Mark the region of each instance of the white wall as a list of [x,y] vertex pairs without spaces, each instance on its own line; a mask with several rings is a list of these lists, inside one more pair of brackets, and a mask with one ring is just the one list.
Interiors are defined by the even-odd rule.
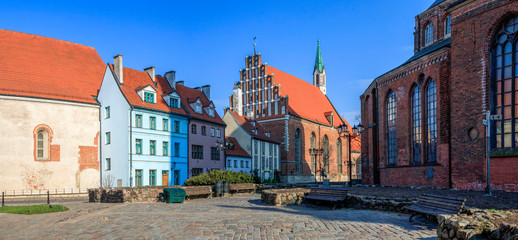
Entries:
[[[122,179],[122,186],[128,186],[129,182],[129,115],[130,107],[119,88],[118,84],[114,78],[111,70],[107,67],[98,96],[98,100],[101,104],[101,152],[103,185],[107,185],[106,178],[112,178],[112,187],[117,186],[117,181]],[[106,158],[111,158],[111,170],[106,171]],[[110,132],[111,140],[111,144],[106,144],[106,132]],[[106,119],[106,107],[110,106],[110,117]]]
[[[238,172],[242,171],[243,172],[247,173],[251,173],[251,169],[252,163],[251,158],[247,157],[237,156],[233,156],[227,155],[226,158],[226,169]],[[243,162],[243,167],[241,167],[241,162]],[[236,165],[237,162],[237,167]]]
[[[85,104],[35,98],[5,96],[1,95],[0,100],[0,153],[0,190],[42,189],[87,188],[98,187],[98,167],[95,160],[98,156],[98,149],[95,143],[99,129],[99,105]],[[59,161],[35,161],[35,145],[33,133],[36,127],[41,124],[49,125],[53,133],[51,145],[59,145]],[[83,172],[80,167],[80,146],[82,146],[84,159],[90,159],[90,166],[83,165]]]

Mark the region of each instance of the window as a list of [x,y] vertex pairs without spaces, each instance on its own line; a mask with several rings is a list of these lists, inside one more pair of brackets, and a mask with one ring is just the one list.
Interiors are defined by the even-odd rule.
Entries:
[[238,168],[238,161],[236,160],[234,160],[234,168]]
[[142,154],[142,139],[136,139],[136,154]]
[[168,151],[169,145],[167,141],[163,141],[163,156],[168,156]]
[[154,140],[150,140],[150,155],[156,155],[156,141]]
[[156,117],[150,117],[150,129],[155,130],[156,128]]
[[[493,60],[491,75],[493,86],[491,93],[492,104],[491,108],[492,114],[503,116],[501,120],[491,122],[491,149],[516,148],[518,139],[518,99],[515,97],[518,93],[518,86],[515,82],[515,78],[518,77],[518,59],[512,56],[518,56],[518,45],[514,40],[518,34],[518,17],[509,20],[503,25],[495,39],[492,49],[492,62]],[[513,67],[514,69],[514,77],[513,74]]]
[[206,136],[206,126],[202,126],[201,129],[201,134],[204,136]]
[[300,133],[300,129],[296,129],[295,134],[295,149],[296,173],[301,173],[301,144]]
[[220,160],[220,150],[216,147],[211,147],[211,160]]
[[203,159],[203,146],[199,145],[192,145],[192,158],[195,159]]
[[175,151],[174,153],[175,157],[179,157],[180,155],[180,143],[175,143],[174,148],[175,148],[174,151]]
[[37,133],[37,158],[39,159],[44,158],[45,154],[44,155],[46,148],[44,147],[45,145],[45,135],[48,135],[46,131],[42,130]]
[[336,144],[337,152],[337,165],[338,163],[337,170],[338,174],[342,174],[343,172],[343,168],[342,151],[342,143],[340,138],[339,137]]
[[171,98],[170,101],[170,106],[174,108],[180,108],[179,99],[175,98]]
[[249,168],[249,161],[246,161],[246,168]]
[[154,103],[154,93],[145,92],[144,95],[144,101],[148,103]]
[[241,159],[240,164],[241,168],[244,168],[244,161],[242,160]]
[[219,137],[217,138],[221,137],[221,131],[222,130],[218,129],[216,131],[216,137]]
[[445,29],[444,34],[445,36],[449,36],[451,33],[451,15],[448,15],[445,20],[444,25],[444,31]]
[[155,186],[156,184],[156,170],[149,170],[149,185],[151,186]]
[[174,132],[176,133],[180,133],[180,121],[176,121],[175,119],[174,124]]
[[191,133],[193,134],[197,134],[197,125],[196,124],[192,124],[191,127]]
[[142,115],[135,115],[135,127],[140,128],[142,128]]
[[192,171],[192,176],[194,176],[192,177],[197,176],[203,173],[203,169],[201,168],[193,168]]
[[110,132],[106,132],[106,139],[105,137],[106,144],[110,144],[111,142],[111,133]]
[[387,140],[387,147],[388,165],[395,165],[397,161],[397,155],[396,132],[396,124],[397,110],[395,94],[391,91],[388,96],[387,103]]
[[327,175],[329,172],[329,141],[327,135],[324,135],[323,142],[323,162],[324,166],[323,173]]
[[168,119],[165,119],[164,117],[163,122],[163,131],[168,131],[169,129],[169,125],[168,127],[169,123]]
[[106,171],[107,171],[111,170],[111,158],[106,158],[106,162],[105,166],[106,168],[105,167]]
[[108,106],[106,107],[105,108],[105,117],[106,119],[110,118],[110,107]]
[[211,137],[214,137],[215,136],[215,132],[214,128],[209,129],[211,130]]
[[436,112],[436,89],[435,84],[433,80],[428,83],[427,92],[427,128],[428,132],[427,137],[427,162],[437,162],[437,135]]
[[231,164],[231,160],[227,160],[227,167],[232,167]]
[[419,87],[415,86],[412,92],[411,100],[412,108],[412,122],[411,120],[412,128],[412,163],[421,163],[421,157],[422,159],[421,150],[421,121],[421,96]]
[[425,45],[428,45],[432,43],[434,39],[433,34],[433,24],[429,23],[425,28]]
[[214,117],[215,115],[215,113],[213,112],[215,112],[213,108],[209,108],[208,110],[208,114],[210,117]]
[[139,187],[142,186],[142,171],[141,169],[137,169],[136,171],[135,169],[135,186]]

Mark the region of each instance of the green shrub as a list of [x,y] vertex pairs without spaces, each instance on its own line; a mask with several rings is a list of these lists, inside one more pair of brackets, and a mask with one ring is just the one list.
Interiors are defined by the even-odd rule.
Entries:
[[210,172],[199,175],[186,180],[184,184],[187,186],[213,185],[215,185],[217,181],[229,181],[230,184],[237,183],[254,183],[254,177],[250,174],[242,172],[237,172],[228,170],[224,171],[218,170],[211,170]]

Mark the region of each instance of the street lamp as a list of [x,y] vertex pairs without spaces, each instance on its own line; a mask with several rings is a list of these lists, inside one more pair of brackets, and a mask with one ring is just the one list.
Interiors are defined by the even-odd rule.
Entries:
[[[348,126],[345,124],[341,124],[343,125],[338,126],[338,133],[341,134],[343,133],[344,135],[348,136],[348,160],[349,178],[349,186],[352,186],[352,169],[351,150],[351,134],[349,133]],[[352,129],[354,132],[356,127]],[[342,161],[341,159],[340,161]]]
[[215,143],[216,148],[220,151],[224,150],[223,151],[224,155],[224,159],[223,160],[225,165],[225,169],[221,169],[224,170],[225,170],[227,166],[226,165],[226,156],[225,149],[227,148],[226,145],[225,141],[221,142],[222,141],[217,140]]
[[316,177],[317,171],[317,158],[318,160],[317,156],[321,156],[323,153],[323,149],[321,148],[310,148],[309,150],[310,154],[314,155],[315,157],[315,183],[317,183],[317,175]]

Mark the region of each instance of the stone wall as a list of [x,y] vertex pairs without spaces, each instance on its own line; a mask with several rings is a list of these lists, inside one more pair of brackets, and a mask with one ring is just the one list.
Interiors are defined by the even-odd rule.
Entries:
[[473,239],[493,239],[518,240],[518,227],[515,222],[516,216],[510,221],[516,224],[507,224],[505,219],[509,217],[513,217],[512,214],[517,214],[512,212],[480,210],[469,210],[465,213],[460,215],[439,215],[437,219],[438,221],[438,227],[437,232],[439,239],[456,239],[460,240]]
[[293,189],[279,189],[263,190],[261,196],[261,200],[266,203],[277,206],[284,205],[300,205],[302,202],[302,197],[308,194],[310,190],[302,188],[297,188]]
[[385,211],[402,212],[407,213],[408,211],[402,208],[405,206],[411,205],[415,199],[405,198],[392,198],[369,196],[357,195],[353,195],[349,194],[346,201],[348,207],[352,207],[366,209],[372,209],[376,210]]
[[[188,189],[196,191],[196,188],[202,188],[206,189],[208,186],[146,186],[144,187],[135,187],[133,188],[129,187],[110,189],[102,188],[88,189],[90,202],[112,203],[135,202],[158,202],[160,193],[163,193],[163,188],[177,188]],[[197,196],[193,195],[191,196],[187,193],[186,199],[192,198]],[[210,191],[209,197],[212,197],[212,191]]]

